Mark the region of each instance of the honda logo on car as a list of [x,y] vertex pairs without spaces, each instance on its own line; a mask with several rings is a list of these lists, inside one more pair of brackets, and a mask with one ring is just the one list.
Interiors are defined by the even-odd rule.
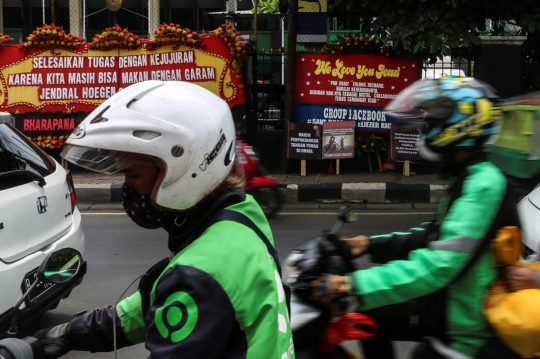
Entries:
[[47,200],[46,196],[41,196],[43,197],[38,197],[37,202],[37,207],[38,213],[40,213],[41,214],[46,212],[48,208]]

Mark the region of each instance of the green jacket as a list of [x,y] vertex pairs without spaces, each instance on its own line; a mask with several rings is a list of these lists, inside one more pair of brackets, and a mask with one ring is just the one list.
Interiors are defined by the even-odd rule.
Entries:
[[[157,266],[157,279],[151,287],[148,310],[143,318],[143,295],[139,291],[117,304],[117,334],[119,347],[144,342],[150,353],[149,358],[169,359],[176,358],[191,359],[235,358],[258,359],[262,358],[291,359],[295,357],[285,297],[277,266],[263,242],[252,229],[234,221],[222,221],[200,231],[204,218],[191,228],[186,229],[180,237],[170,238],[169,249],[177,249],[165,268]],[[99,312],[93,311],[72,323],[72,329],[79,333],[79,338],[70,338],[74,350],[110,351],[112,336],[97,329],[101,322],[109,323],[111,308],[105,308]],[[244,214],[260,229],[273,244],[272,232],[264,215],[254,198],[237,190],[219,199],[205,217],[209,217],[213,212],[224,208]],[[84,338],[93,340],[99,344],[80,343]]]
[[[370,238],[370,251],[375,262],[383,263],[390,261],[384,265],[352,273],[353,293],[358,295],[361,303],[359,311],[419,299],[424,311],[420,313],[420,322],[433,322],[437,329],[427,335],[442,333],[452,348],[467,355],[474,356],[482,345],[494,334],[483,314],[482,309],[488,288],[497,276],[489,244],[497,229],[507,225],[518,225],[515,199],[501,171],[492,164],[481,159],[476,159],[463,169],[449,185],[450,193],[440,206],[438,222],[402,233],[398,233]],[[478,256],[473,265],[466,266],[477,251]]]

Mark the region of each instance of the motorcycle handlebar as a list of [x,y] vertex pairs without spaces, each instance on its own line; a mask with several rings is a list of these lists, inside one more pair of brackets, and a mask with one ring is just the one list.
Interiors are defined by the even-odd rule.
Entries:
[[338,268],[338,273],[331,273],[334,274],[340,274],[342,275],[346,273],[352,272],[356,269],[352,262],[351,251],[350,245],[346,242],[341,240],[339,233],[332,231],[329,232],[325,232],[323,233],[325,237],[333,246],[330,250],[326,250],[325,253],[327,264],[328,265]]
[[31,337],[27,337],[23,339],[13,338],[7,338],[0,341],[0,359],[46,359],[45,353],[43,347],[41,343],[38,339]]
[[350,206],[342,206],[340,209],[340,213],[332,229],[328,232],[323,232],[328,241],[335,247],[332,249],[330,254],[339,257],[341,262],[339,265],[340,269],[350,273],[356,269],[352,262],[354,258],[352,257],[351,252],[352,250],[349,244],[340,239],[339,231],[344,223],[348,223],[356,221],[356,216]]

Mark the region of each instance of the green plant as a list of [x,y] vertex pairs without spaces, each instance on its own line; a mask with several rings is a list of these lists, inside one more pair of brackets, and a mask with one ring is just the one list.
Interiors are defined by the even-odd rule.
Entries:
[[[267,1],[261,0],[258,2],[257,13],[276,14],[280,12],[279,7],[279,0],[269,0]],[[252,9],[252,12],[254,12],[254,9]]]
[[[513,24],[522,32],[534,33],[540,26],[540,3],[536,0],[523,0],[519,1],[503,0],[389,0],[382,1],[371,0],[329,0],[329,16],[340,16],[360,18],[364,32],[370,31],[368,36],[378,38],[387,46],[389,53],[406,56],[411,55],[418,56],[428,60],[433,63],[445,56],[454,55],[456,49],[461,47],[468,48],[473,45],[481,45],[480,32],[486,31],[486,19],[493,19],[495,24]],[[512,35],[513,30],[508,32],[501,28],[496,28],[494,35]]]

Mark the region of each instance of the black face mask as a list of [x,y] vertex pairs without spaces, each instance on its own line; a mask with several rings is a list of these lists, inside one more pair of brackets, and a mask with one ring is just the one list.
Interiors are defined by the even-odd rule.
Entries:
[[122,185],[122,202],[124,209],[129,217],[138,225],[144,228],[151,229],[155,229],[164,226],[171,212],[160,210],[152,206],[150,199],[150,195],[142,195],[138,193],[133,189],[124,184]]

